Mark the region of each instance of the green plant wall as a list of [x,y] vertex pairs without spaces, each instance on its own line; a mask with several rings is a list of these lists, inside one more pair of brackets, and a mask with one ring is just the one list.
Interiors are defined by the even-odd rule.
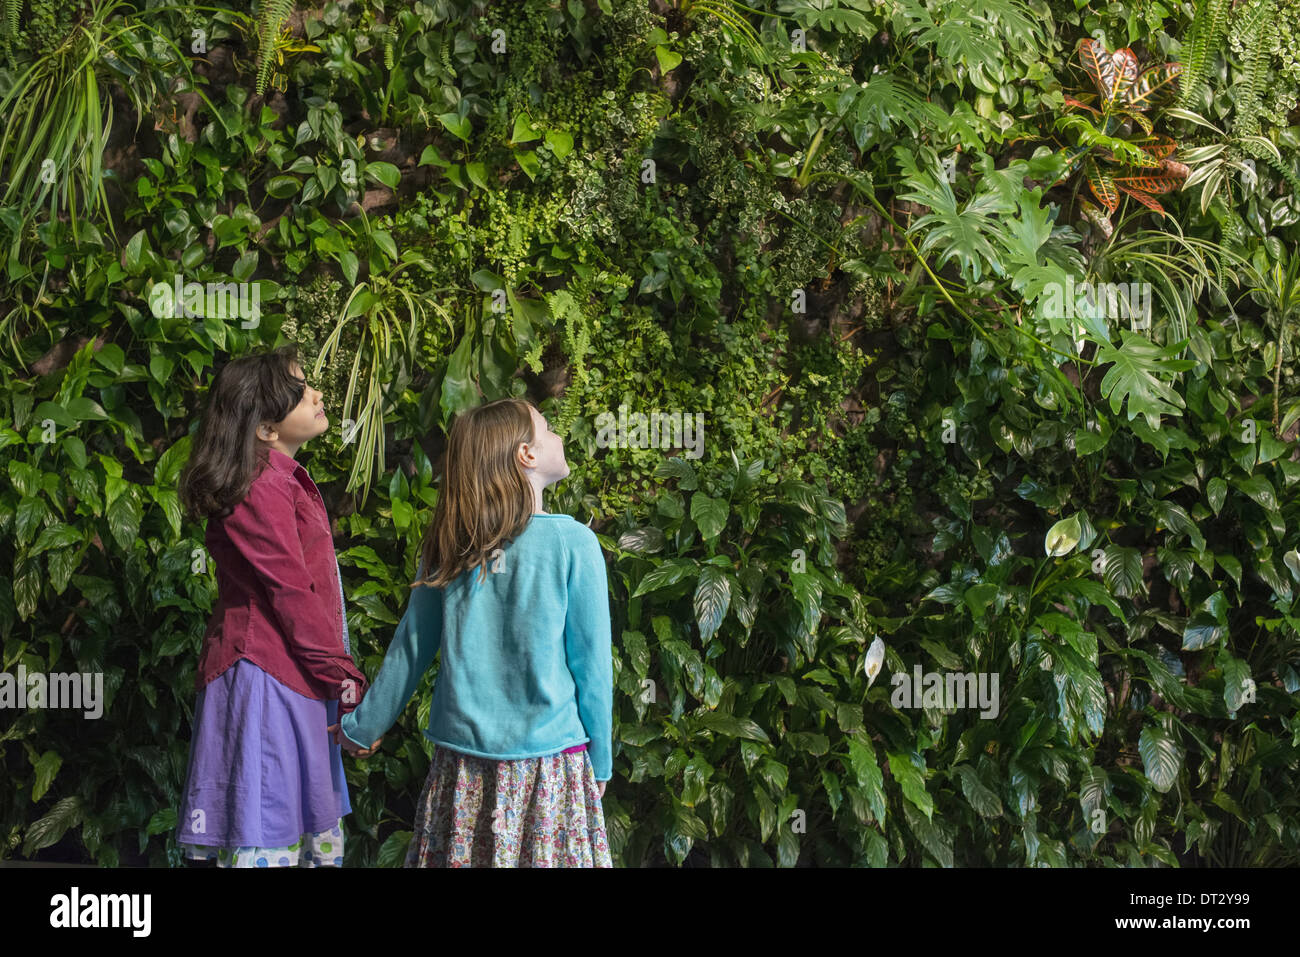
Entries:
[[[0,707],[0,858],[180,866],[174,814],[185,776],[195,671],[216,583],[200,526],[182,519],[175,486],[214,366],[243,353],[292,341],[322,391],[335,429],[299,456],[327,496],[358,663],[373,678],[404,608],[417,550],[439,496],[435,476],[449,418],[482,400],[527,393],[565,438],[572,474],[548,493],[549,509],[589,522],[605,547],[610,571],[615,653],[615,775],[603,802],[615,863],[624,866],[1284,866],[1300,863],[1300,120],[1290,1],[5,3],[0,98],[12,120],[0,136],[0,671],[104,674],[104,715]],[[347,866],[400,865],[430,758],[428,677],[380,752],[347,761]],[[1081,95],[1122,97],[1125,56],[1096,69],[1078,55],[1090,37],[1108,55],[1128,47],[1141,67],[1177,62],[1186,85],[1150,108],[1067,121]],[[1089,156],[1183,162],[1190,174],[1158,197],[1162,212],[1119,190],[1114,210],[1071,167]],[[701,415],[696,450],[609,445],[600,416],[641,411]],[[995,707],[902,699],[915,673],[998,676]],[[205,300],[198,315],[162,308],[178,283],[234,284],[259,308]],[[1141,315],[1062,297],[1062,289],[1138,289]]]

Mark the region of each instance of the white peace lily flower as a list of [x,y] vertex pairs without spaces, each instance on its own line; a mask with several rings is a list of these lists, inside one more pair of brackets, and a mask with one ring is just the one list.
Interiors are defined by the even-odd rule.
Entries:
[[870,646],[864,659],[864,673],[868,676],[869,688],[880,672],[885,656],[885,645],[880,637],[876,637]]

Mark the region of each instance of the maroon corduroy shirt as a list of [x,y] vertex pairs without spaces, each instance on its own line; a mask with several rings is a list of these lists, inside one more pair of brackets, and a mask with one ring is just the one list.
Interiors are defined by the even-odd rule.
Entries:
[[242,658],[250,661],[292,690],[316,700],[340,699],[339,716],[354,710],[367,689],[367,681],[345,649],[337,563],[328,516],[321,495],[306,470],[291,457],[270,447],[267,461],[243,500],[228,517],[208,519],[205,542],[217,569],[218,601],[205,635],[196,684],[200,690]]

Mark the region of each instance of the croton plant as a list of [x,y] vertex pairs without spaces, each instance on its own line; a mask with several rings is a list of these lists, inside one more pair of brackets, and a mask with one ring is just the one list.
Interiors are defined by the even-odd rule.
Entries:
[[1065,98],[1066,114],[1057,120],[1056,128],[1074,132],[1077,144],[1064,150],[1067,167],[1058,182],[1063,182],[1082,167],[1090,192],[1100,206],[1081,199],[1082,212],[1109,236],[1113,229],[1110,218],[1120,205],[1121,191],[1162,216],[1167,214],[1155,197],[1179,188],[1191,172],[1187,166],[1170,158],[1178,147],[1174,138],[1156,133],[1147,113],[1173,91],[1183,66],[1176,62],[1163,63],[1140,71],[1137,57],[1129,47],[1112,52],[1090,37],[1080,43],[1079,60],[1097,90]]

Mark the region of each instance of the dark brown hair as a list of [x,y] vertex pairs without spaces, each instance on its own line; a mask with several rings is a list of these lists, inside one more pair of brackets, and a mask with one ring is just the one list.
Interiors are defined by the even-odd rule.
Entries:
[[414,584],[443,587],[467,569],[478,565],[482,582],[493,552],[519,535],[528,524],[536,506],[535,493],[516,457],[519,445],[535,441],[529,401],[516,398],[497,399],[459,414],[453,422],[443,460],[441,492],[422,549],[424,578]]
[[191,520],[226,517],[247,494],[252,482],[267,463],[268,454],[255,434],[259,424],[281,422],[300,402],[306,386],[305,379],[292,374],[297,359],[296,346],[282,346],[270,352],[242,357],[228,362],[218,373],[209,390],[207,403],[190,455],[179,481],[179,497]]

